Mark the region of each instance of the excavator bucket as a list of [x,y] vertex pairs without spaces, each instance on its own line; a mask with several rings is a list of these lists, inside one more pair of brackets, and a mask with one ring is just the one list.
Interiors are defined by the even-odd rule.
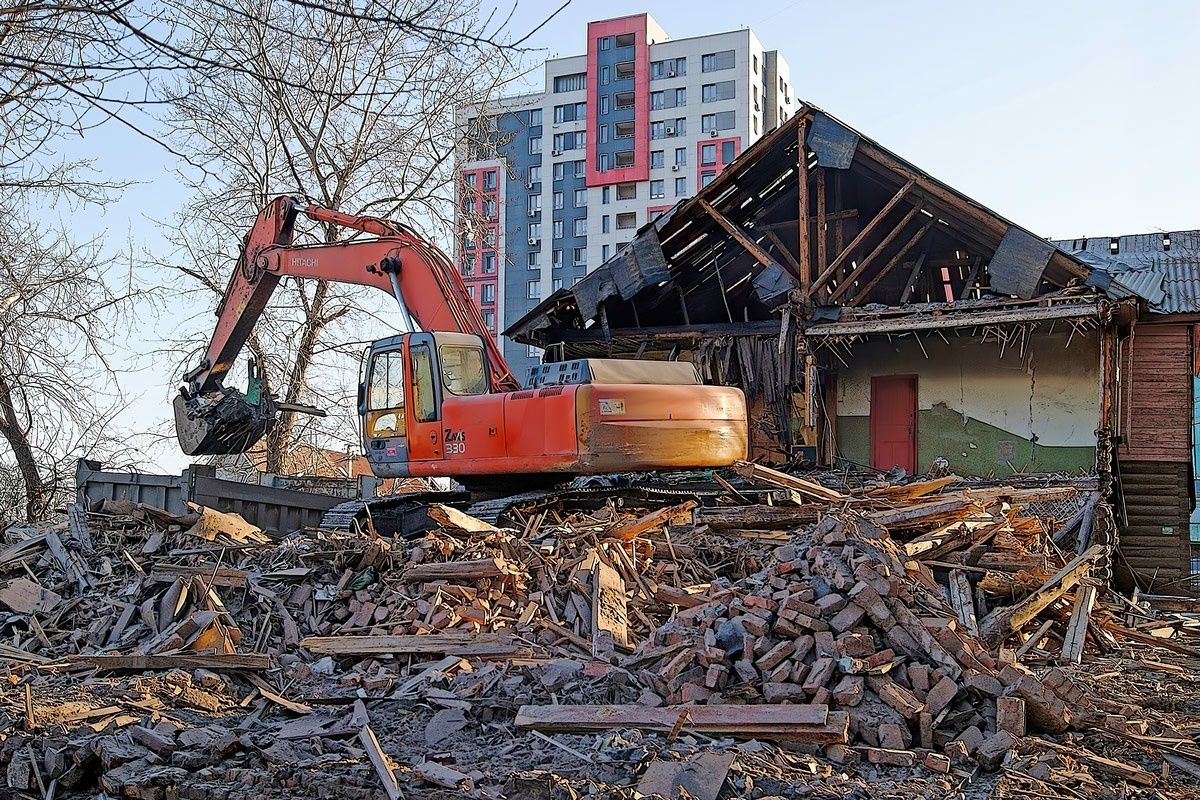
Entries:
[[263,437],[274,421],[274,414],[262,405],[250,403],[242,393],[232,389],[224,388],[219,391],[188,397],[181,392],[174,400],[174,409],[178,443],[186,455],[226,455],[246,452]]

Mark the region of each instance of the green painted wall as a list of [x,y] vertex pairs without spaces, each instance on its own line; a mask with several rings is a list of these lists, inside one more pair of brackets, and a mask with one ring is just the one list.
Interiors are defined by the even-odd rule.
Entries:
[[1077,472],[1094,470],[1095,434],[1099,411],[1098,335],[1060,332],[1035,337],[1023,355],[1014,347],[1001,356],[999,345],[966,337],[923,339],[924,350],[910,338],[888,342],[869,342],[856,345],[848,366],[838,370],[837,441],[840,457],[862,464],[870,464],[870,385],[873,375],[916,374],[918,387],[917,470],[926,471],[938,456],[948,459],[952,470],[961,475],[1005,477],[1015,470],[1023,472]]

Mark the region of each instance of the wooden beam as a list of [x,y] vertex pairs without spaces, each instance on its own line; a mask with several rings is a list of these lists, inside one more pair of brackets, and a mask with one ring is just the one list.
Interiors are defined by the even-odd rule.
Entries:
[[971,290],[975,289],[975,298],[977,299],[981,296],[981,292],[974,285],[978,278],[982,260],[981,256],[976,256],[973,261],[971,268],[966,278],[964,285],[964,293],[961,299],[965,299]]
[[204,669],[213,671],[248,670],[267,670],[270,665],[270,658],[264,654],[222,654],[179,653],[173,654],[85,655],[68,656],[71,663],[91,665],[103,670],[127,671],[168,670],[181,669],[185,670]]
[[826,168],[818,166],[816,172],[816,225],[815,232],[817,237],[816,264],[817,270],[824,270],[827,259],[827,241],[828,237],[826,211]]
[[816,291],[823,287],[828,280],[851,255],[878,227],[884,219],[908,194],[916,183],[910,179],[887,203],[873,219],[868,223],[842,252],[820,274],[813,282],[808,291],[809,296],[813,295]]
[[629,541],[643,534],[665,526],[669,524],[678,517],[685,516],[690,517],[691,512],[697,505],[696,501],[688,500],[680,504],[658,509],[632,521],[614,526],[603,533],[607,537],[625,541]]
[[886,248],[899,236],[902,231],[920,211],[919,206],[913,206],[901,220],[855,268],[830,294],[830,300],[836,300],[844,294]]
[[1089,583],[1080,587],[1077,593],[1072,613],[1062,649],[1062,659],[1075,663],[1081,663],[1086,641],[1088,626],[1097,595],[1097,588]]
[[907,303],[915,286],[916,281],[920,274],[926,258],[927,253],[923,252],[918,258],[913,267],[900,298],[900,304],[902,305]]
[[996,646],[1072,588],[1088,575],[1094,562],[1104,554],[1104,548],[1098,545],[1092,547],[1085,553],[1072,560],[1035,592],[1018,603],[997,610],[980,622],[980,638],[987,646]]
[[[928,232],[936,220],[932,218],[917,231],[897,252],[889,261],[855,296],[849,305],[856,306],[863,303],[871,291],[900,261]],[[922,263],[924,259],[924,253],[921,258]]]
[[498,657],[530,655],[530,647],[493,633],[465,633],[457,631],[424,635],[367,635],[311,636],[301,640],[300,647],[318,655],[349,656],[382,655],[419,655],[440,654],[464,656],[483,655]]
[[781,258],[794,270],[794,274],[799,275],[800,271],[800,266],[793,255],[788,249],[779,236],[772,230],[768,229],[764,229],[764,231],[775,247]]
[[711,218],[749,254],[763,266],[769,266],[775,262],[764,250],[751,240],[742,230],[714,208],[707,200],[700,198],[697,202]]
[[798,125],[798,175],[797,179],[798,211],[797,225],[798,229],[798,248],[797,259],[800,265],[800,290],[807,291],[812,280],[809,215],[808,158],[806,139],[809,123],[803,118]]

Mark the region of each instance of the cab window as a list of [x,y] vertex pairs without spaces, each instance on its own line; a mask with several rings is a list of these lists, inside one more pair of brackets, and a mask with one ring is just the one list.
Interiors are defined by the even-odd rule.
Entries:
[[417,421],[422,422],[434,421],[438,418],[435,395],[432,359],[430,349],[426,344],[410,346],[414,389],[414,408]]
[[439,350],[439,358],[444,388],[455,395],[479,395],[488,391],[484,364],[483,348],[461,345],[440,345]]
[[369,380],[368,403],[368,411],[366,419],[366,431],[369,438],[404,436],[404,383],[402,351],[396,350],[376,354],[372,362]]

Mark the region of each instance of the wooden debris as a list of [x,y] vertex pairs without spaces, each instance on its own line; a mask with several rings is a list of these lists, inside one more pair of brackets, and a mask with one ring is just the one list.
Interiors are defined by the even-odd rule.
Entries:
[[624,541],[629,541],[641,535],[671,523],[676,520],[689,518],[691,510],[697,507],[697,502],[689,500],[677,505],[661,508],[630,522],[614,526],[605,531],[605,536]]
[[28,614],[50,611],[61,603],[62,597],[53,591],[49,590],[26,578],[21,577],[10,580],[0,587],[0,604],[15,612],[22,614]]
[[687,791],[687,796],[700,800],[716,800],[722,788],[734,758],[734,752],[702,752],[681,761],[665,761],[658,758],[649,764],[637,785],[637,791],[644,796],[658,795],[668,798],[680,797],[680,789]]
[[387,757],[383,752],[373,731],[367,724],[359,731],[358,738],[371,762],[389,800],[401,800],[403,796],[396,779],[394,770]]
[[127,655],[110,654],[100,655],[87,654],[69,657],[72,663],[90,665],[104,670],[119,671],[163,670],[180,669],[205,669],[215,671],[248,670],[261,671],[269,668],[270,660],[267,655],[234,653],[230,654],[161,654],[149,655],[136,653]]
[[1079,663],[1082,659],[1091,615],[1098,591],[1094,585],[1086,584],[1079,587],[1062,650],[1062,656],[1064,660]]
[[681,712],[688,714],[682,729],[706,733],[730,735],[747,738],[764,737],[816,743],[846,742],[849,718],[844,712],[830,712],[826,705],[778,705],[666,707],[651,708],[639,705],[619,706],[560,705],[556,706],[522,706],[518,711],[515,723],[518,729],[573,733],[624,728],[669,731],[679,722]]

